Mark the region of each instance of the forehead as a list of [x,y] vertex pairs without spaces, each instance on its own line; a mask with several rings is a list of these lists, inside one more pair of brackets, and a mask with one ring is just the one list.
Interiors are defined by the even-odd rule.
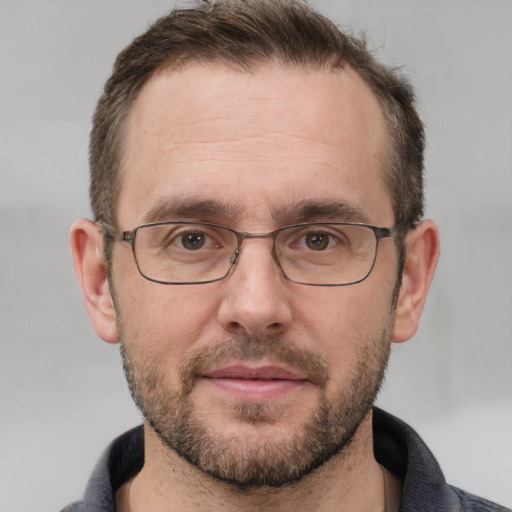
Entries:
[[226,203],[226,208],[248,218],[272,217],[287,204],[292,208],[299,203],[344,202],[367,213],[367,218],[387,216],[391,210],[391,202],[382,179],[385,143],[385,123],[378,100],[361,78],[350,68],[335,71],[295,69],[276,65],[262,67],[250,72],[243,72],[219,65],[191,65],[179,71],[161,71],[145,85],[133,105],[127,120],[123,159],[122,184],[117,212],[119,221],[134,224],[147,220],[148,213],[164,203]]

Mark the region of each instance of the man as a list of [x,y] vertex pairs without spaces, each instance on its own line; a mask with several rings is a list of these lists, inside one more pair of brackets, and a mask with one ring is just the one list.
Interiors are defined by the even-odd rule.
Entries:
[[89,314],[99,337],[110,343],[120,342],[126,376],[135,402],[143,413],[145,426],[127,433],[113,442],[94,471],[83,499],[65,510],[102,511],[300,510],[333,511],[505,510],[498,506],[447,485],[431,453],[409,426],[372,407],[386,369],[391,342],[406,342],[415,332],[439,254],[439,233],[433,221],[423,219],[423,131],[409,86],[371,57],[362,43],[342,33],[323,17],[301,2],[255,0],[243,2],[224,1],[173,12],[160,20],[120,54],[96,110],[91,137],[91,202],[95,220],[78,220],[70,231],[74,262]]

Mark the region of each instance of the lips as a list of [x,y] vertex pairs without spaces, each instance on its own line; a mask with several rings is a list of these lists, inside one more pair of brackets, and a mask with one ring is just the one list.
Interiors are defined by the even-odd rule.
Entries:
[[245,400],[256,401],[266,401],[294,391],[308,382],[306,378],[288,369],[270,365],[268,366],[252,367],[245,365],[233,365],[220,368],[205,373],[203,377],[209,383],[219,390]]
[[221,368],[205,373],[205,377],[210,378],[243,379],[256,380],[305,380],[304,378],[289,370],[275,366],[264,366],[252,368],[245,365],[234,365]]

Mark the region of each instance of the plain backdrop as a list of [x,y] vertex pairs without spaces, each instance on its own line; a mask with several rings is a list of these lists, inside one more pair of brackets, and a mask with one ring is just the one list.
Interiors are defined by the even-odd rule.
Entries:
[[[89,216],[87,150],[91,113],[117,53],[175,2],[156,0],[0,0],[0,344],[0,512],[56,511],[81,495],[88,476],[101,452],[112,438],[141,421],[125,386],[117,348],[99,341],[88,321],[74,276],[68,245],[68,230],[75,217]],[[427,177],[428,216],[436,219],[441,228],[442,257],[418,335],[410,342],[395,347],[387,383],[378,403],[416,428],[437,456],[449,482],[507,505],[512,506],[512,244],[511,215],[512,171],[512,2],[505,0],[359,0],[326,0],[313,3],[339,23],[367,32],[370,46],[387,62],[400,65],[418,89],[421,112],[428,128]]]

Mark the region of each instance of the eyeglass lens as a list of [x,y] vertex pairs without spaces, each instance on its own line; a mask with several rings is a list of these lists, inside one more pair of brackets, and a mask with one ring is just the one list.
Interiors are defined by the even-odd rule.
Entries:
[[[350,284],[363,280],[372,269],[376,255],[377,238],[372,228],[364,225],[317,223],[285,227],[267,235],[251,235],[258,237],[273,237],[275,254],[283,272],[289,280],[305,284],[334,285]],[[165,223],[142,226],[136,230],[134,245],[135,258],[141,274],[148,279],[165,283],[202,283],[221,279],[227,275],[234,261],[233,256],[245,238],[251,238],[250,234],[239,234],[227,228],[198,223],[194,224]]]

